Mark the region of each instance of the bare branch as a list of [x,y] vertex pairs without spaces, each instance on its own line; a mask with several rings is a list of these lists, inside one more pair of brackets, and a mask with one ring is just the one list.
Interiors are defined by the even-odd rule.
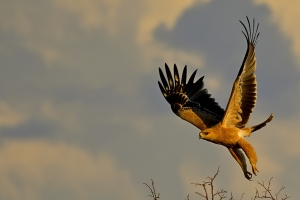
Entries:
[[[215,193],[213,183],[218,174],[220,170],[219,169],[221,167],[218,167],[218,169],[215,175],[213,177],[209,177],[209,175],[206,179],[209,181],[203,181],[203,183],[190,183],[193,184],[196,186],[201,186],[203,188],[204,192],[204,194],[203,194],[199,192],[194,192],[207,200],[209,200],[209,197],[211,197],[211,200],[214,200],[216,196],[218,196],[220,200],[227,198],[225,194],[227,193],[227,191],[222,189],[220,190],[222,191],[216,191]],[[207,190],[207,186],[210,186],[210,188],[208,189]],[[210,189],[210,191],[208,190]]]
[[[202,182],[204,183],[190,183],[196,186],[199,186],[203,188],[203,192],[194,192],[206,200],[213,200],[217,199],[220,200],[225,199],[234,200],[232,193],[230,193],[230,197],[226,197],[227,191],[223,189],[222,188],[219,192],[218,189],[215,193],[215,187],[214,189],[213,183],[220,171],[219,166],[217,171],[213,177],[207,177],[205,181]],[[252,199],[250,200],[266,199],[275,200],[286,200],[292,197],[285,194],[285,196],[281,198],[279,197],[280,193],[286,188],[283,186],[281,187],[278,192],[274,194],[274,192],[272,195],[271,186],[271,182],[273,178],[274,177],[270,178],[270,179],[267,184],[263,182],[258,182],[258,186],[259,185],[264,189],[260,192],[255,187],[255,196],[250,198]],[[157,200],[160,198],[160,194],[156,192],[154,185],[154,181],[151,179],[152,184],[150,187],[147,183],[142,183],[147,186],[150,190],[151,194],[149,195],[153,200]],[[244,192],[241,196],[240,200],[242,200],[244,195]],[[186,199],[184,200],[189,200],[189,194]]]
[[154,181],[151,179],[152,184],[152,188],[146,183],[142,183],[145,185],[150,189],[151,194],[147,196],[151,196],[149,197],[153,198],[153,200],[157,200],[158,199],[160,194],[158,193],[157,195],[156,192],[154,185]]
[[[265,199],[278,200],[278,197],[279,195],[285,187],[283,185],[280,189],[275,195],[275,199],[271,192],[270,185],[271,187],[271,182],[273,178],[273,177],[269,180],[268,185],[264,185],[266,184],[263,182],[258,182],[258,184],[265,190],[261,192],[264,194],[262,195],[261,196],[257,189],[256,188],[256,192],[253,200],[258,199]],[[284,200],[285,200],[291,197],[292,196],[289,196],[285,195],[285,197],[281,199]]]
[[189,200],[189,194],[186,199],[184,200]]
[[[240,199],[241,200],[242,200],[244,193],[242,193],[242,195]],[[231,196],[232,196],[232,195],[231,194]]]

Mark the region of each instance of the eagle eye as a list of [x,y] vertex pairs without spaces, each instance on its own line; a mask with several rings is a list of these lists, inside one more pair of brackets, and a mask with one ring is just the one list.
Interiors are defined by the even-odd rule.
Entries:
[[209,132],[203,132],[204,135],[208,135]]

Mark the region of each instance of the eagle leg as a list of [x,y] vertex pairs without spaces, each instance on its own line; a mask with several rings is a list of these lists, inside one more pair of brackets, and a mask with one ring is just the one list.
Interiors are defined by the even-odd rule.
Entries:
[[237,143],[242,149],[244,151],[248,158],[252,167],[252,170],[255,175],[257,175],[258,170],[256,166],[257,160],[257,156],[255,151],[251,144],[249,142],[242,138],[240,138],[237,142]]
[[247,171],[247,166],[244,154],[243,154],[239,148],[229,148],[228,146],[228,150],[229,150],[231,154],[235,159],[241,167],[244,173],[244,176],[249,180],[251,180],[252,176],[252,174],[251,173]]

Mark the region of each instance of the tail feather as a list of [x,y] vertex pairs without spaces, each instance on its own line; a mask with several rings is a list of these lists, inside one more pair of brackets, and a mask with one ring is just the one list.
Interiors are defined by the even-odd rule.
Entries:
[[251,127],[252,130],[250,131],[252,132],[256,131],[264,127],[265,125],[266,127],[266,124],[270,122],[271,120],[272,122],[273,116],[273,112],[269,117],[268,119],[261,123],[257,125]]

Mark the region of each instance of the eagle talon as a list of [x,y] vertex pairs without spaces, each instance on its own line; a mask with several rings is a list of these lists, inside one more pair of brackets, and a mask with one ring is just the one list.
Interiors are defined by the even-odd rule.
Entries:
[[258,175],[255,173],[259,172],[257,168],[255,167],[257,166],[252,166],[252,170],[256,177]]
[[[159,87],[165,99],[171,106],[172,111],[180,118],[192,124],[201,130],[199,134],[199,138],[217,144],[227,147],[232,155],[238,163],[242,169],[245,177],[250,181],[253,175],[257,175],[258,170],[256,169],[257,157],[256,153],[252,145],[243,137],[249,137],[251,133],[262,128],[273,119],[273,115],[263,122],[254,126],[246,127],[254,108],[256,104],[257,94],[257,84],[255,72],[256,68],[256,63],[255,50],[259,34],[258,30],[259,24],[255,24],[255,19],[251,25],[247,16],[248,27],[240,21],[244,29],[242,32],[247,42],[247,50],[237,76],[233,84],[229,100],[225,110],[215,101],[204,87],[203,77],[194,82],[197,70],[193,72],[189,79],[187,79],[187,66],[184,67],[181,78],[180,78],[176,64],[174,64],[174,73],[172,74],[167,64],[165,64],[165,76],[161,68],[159,68],[159,75],[162,82],[158,81]],[[246,159],[243,153],[244,152],[249,160],[252,167],[253,174],[247,171]]]
[[247,172],[244,173],[245,177],[250,181],[253,181],[251,180],[252,178],[252,173],[251,173],[247,171]]

